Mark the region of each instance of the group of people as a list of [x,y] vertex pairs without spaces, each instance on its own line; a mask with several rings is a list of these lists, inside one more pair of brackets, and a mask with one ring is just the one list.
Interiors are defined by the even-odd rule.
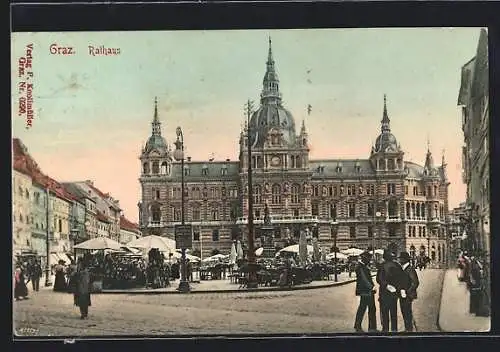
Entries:
[[31,280],[33,291],[39,291],[39,285],[42,274],[42,269],[40,259],[32,258],[25,262],[19,262],[16,266],[14,278],[14,298],[18,301],[22,299],[28,299],[29,294],[27,285]]
[[475,253],[469,255],[468,251],[464,251],[459,254],[457,264],[459,271],[458,277],[459,281],[466,283],[470,294],[469,305],[469,313],[479,316],[489,316],[488,308],[489,304],[481,304],[488,298],[484,297],[486,293],[484,289],[485,281],[485,275],[483,265]]
[[[413,320],[412,303],[417,297],[417,289],[419,285],[419,280],[415,269],[411,263],[411,257],[408,252],[400,252],[397,263],[395,260],[397,255],[385,249],[383,256],[384,261],[378,268],[376,276],[376,281],[379,286],[379,291],[378,298],[380,310],[380,315],[382,327],[382,332],[398,332],[398,310],[397,303],[400,302],[400,307],[404,322],[404,327],[406,332],[412,332],[414,325]],[[372,256],[370,252],[366,251],[360,255],[355,271],[356,275],[356,289],[355,294],[360,297],[360,300],[355,319],[354,328],[356,332],[363,332],[362,327],[362,322],[367,309],[368,309],[368,328],[370,332],[377,332],[377,326],[375,298],[377,290],[373,281],[369,266]]]

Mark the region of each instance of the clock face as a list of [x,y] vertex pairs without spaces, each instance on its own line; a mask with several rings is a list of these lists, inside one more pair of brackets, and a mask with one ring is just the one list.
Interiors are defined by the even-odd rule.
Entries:
[[278,156],[273,156],[271,159],[271,165],[275,167],[278,166],[280,166],[281,162],[281,158]]

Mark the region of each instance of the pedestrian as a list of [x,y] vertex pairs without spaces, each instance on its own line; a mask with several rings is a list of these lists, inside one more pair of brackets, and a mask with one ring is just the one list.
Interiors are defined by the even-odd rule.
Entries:
[[28,290],[27,286],[25,282],[25,277],[23,267],[19,266],[15,269],[14,295],[15,301],[19,301],[22,297],[22,299],[28,299]]
[[76,270],[77,272],[77,266],[74,260],[72,259],[67,269],[67,279],[68,277],[67,284],[67,289],[68,293],[73,293],[75,288],[75,279],[74,281]]
[[374,332],[376,331],[376,309],[374,297],[376,290],[372,278],[370,270],[368,266],[371,259],[371,255],[367,250],[360,255],[358,264],[357,264],[355,269],[356,277],[356,286],[355,295],[360,297],[359,305],[356,314],[354,328],[356,332],[363,332],[361,325],[367,308],[368,308],[368,321],[369,331]]
[[379,269],[376,276],[376,280],[379,285],[379,300],[382,329],[383,332],[389,332],[389,319],[390,321],[390,329],[393,333],[398,331],[398,326],[397,317],[398,313],[397,309],[398,295],[402,273],[402,268],[398,263],[394,262],[395,254],[388,250],[384,250],[383,257],[384,261],[382,265]]
[[469,284],[469,291],[470,295],[469,306],[469,313],[474,314],[478,313],[480,302],[480,298],[481,298],[480,294],[482,282],[482,267],[476,256],[477,255],[471,255],[470,259]]
[[75,283],[74,298],[74,305],[79,307],[81,315],[81,319],[88,319],[88,307],[91,306],[91,284],[90,273],[88,269],[88,263],[85,261],[80,261],[76,272],[73,279]]
[[39,292],[39,287],[40,279],[42,275],[42,269],[41,264],[39,258],[38,260],[34,260],[34,262],[31,266],[30,273],[30,280],[32,283],[32,285],[33,291]]
[[55,278],[53,290],[57,292],[64,292],[67,290],[66,285],[64,262],[63,260],[59,260],[58,264],[55,267]]
[[405,330],[407,332],[413,331],[413,320],[412,303],[417,297],[417,289],[419,285],[419,281],[417,273],[414,267],[410,265],[410,256],[408,252],[402,251],[399,256],[399,261],[401,265],[403,274],[400,281],[400,307],[404,322]]

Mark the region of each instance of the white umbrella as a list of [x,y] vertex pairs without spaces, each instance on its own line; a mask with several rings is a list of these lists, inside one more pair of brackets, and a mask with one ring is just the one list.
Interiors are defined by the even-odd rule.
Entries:
[[95,250],[99,250],[110,249],[120,251],[122,246],[120,243],[109,238],[105,237],[98,237],[91,239],[74,246],[75,249]]
[[372,250],[371,252],[370,250],[370,254],[376,253],[375,254],[383,255],[384,251],[383,249],[375,249],[375,251]]
[[264,249],[265,248],[261,247],[259,248],[255,251],[255,255],[257,256],[261,256],[263,253]]
[[[279,256],[281,252],[288,253],[299,253],[299,246],[300,245],[296,244],[284,248],[277,252],[275,256]],[[313,251],[313,246],[311,245],[307,245],[307,251],[308,255],[312,255]]]
[[[344,254],[337,252],[336,257],[338,258],[336,259],[341,259],[343,260],[348,258],[348,256]],[[335,253],[333,252],[326,255],[326,259],[329,260],[334,259],[335,257]]]
[[340,252],[348,256],[358,256],[365,251],[363,250],[358,248],[354,248],[354,247],[342,251]]
[[243,259],[243,251],[242,246],[240,241],[238,239],[236,246],[237,255],[237,259]]
[[236,246],[234,242],[233,242],[231,246],[230,257],[230,264],[234,264],[236,261],[237,257]]
[[127,243],[127,247],[131,247],[145,249],[158,248],[159,251],[173,253],[175,252],[175,248],[172,248],[168,242],[163,237],[154,235],[149,235],[151,236],[142,237]]

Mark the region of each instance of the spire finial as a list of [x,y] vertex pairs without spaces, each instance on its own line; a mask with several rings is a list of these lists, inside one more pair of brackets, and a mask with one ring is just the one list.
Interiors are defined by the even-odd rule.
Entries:
[[389,133],[390,131],[390,121],[388,116],[387,107],[387,103],[386,94],[384,94],[384,98],[383,117],[381,123],[381,129],[382,133]]
[[158,111],[158,101],[157,96],[155,96],[154,105],[154,115],[152,125],[152,134],[155,135],[161,135],[161,124],[159,120]]
[[445,158],[445,150],[443,147],[442,152],[442,166],[445,166],[446,165]]
[[430,139],[428,134],[427,137],[427,152],[430,153]]

